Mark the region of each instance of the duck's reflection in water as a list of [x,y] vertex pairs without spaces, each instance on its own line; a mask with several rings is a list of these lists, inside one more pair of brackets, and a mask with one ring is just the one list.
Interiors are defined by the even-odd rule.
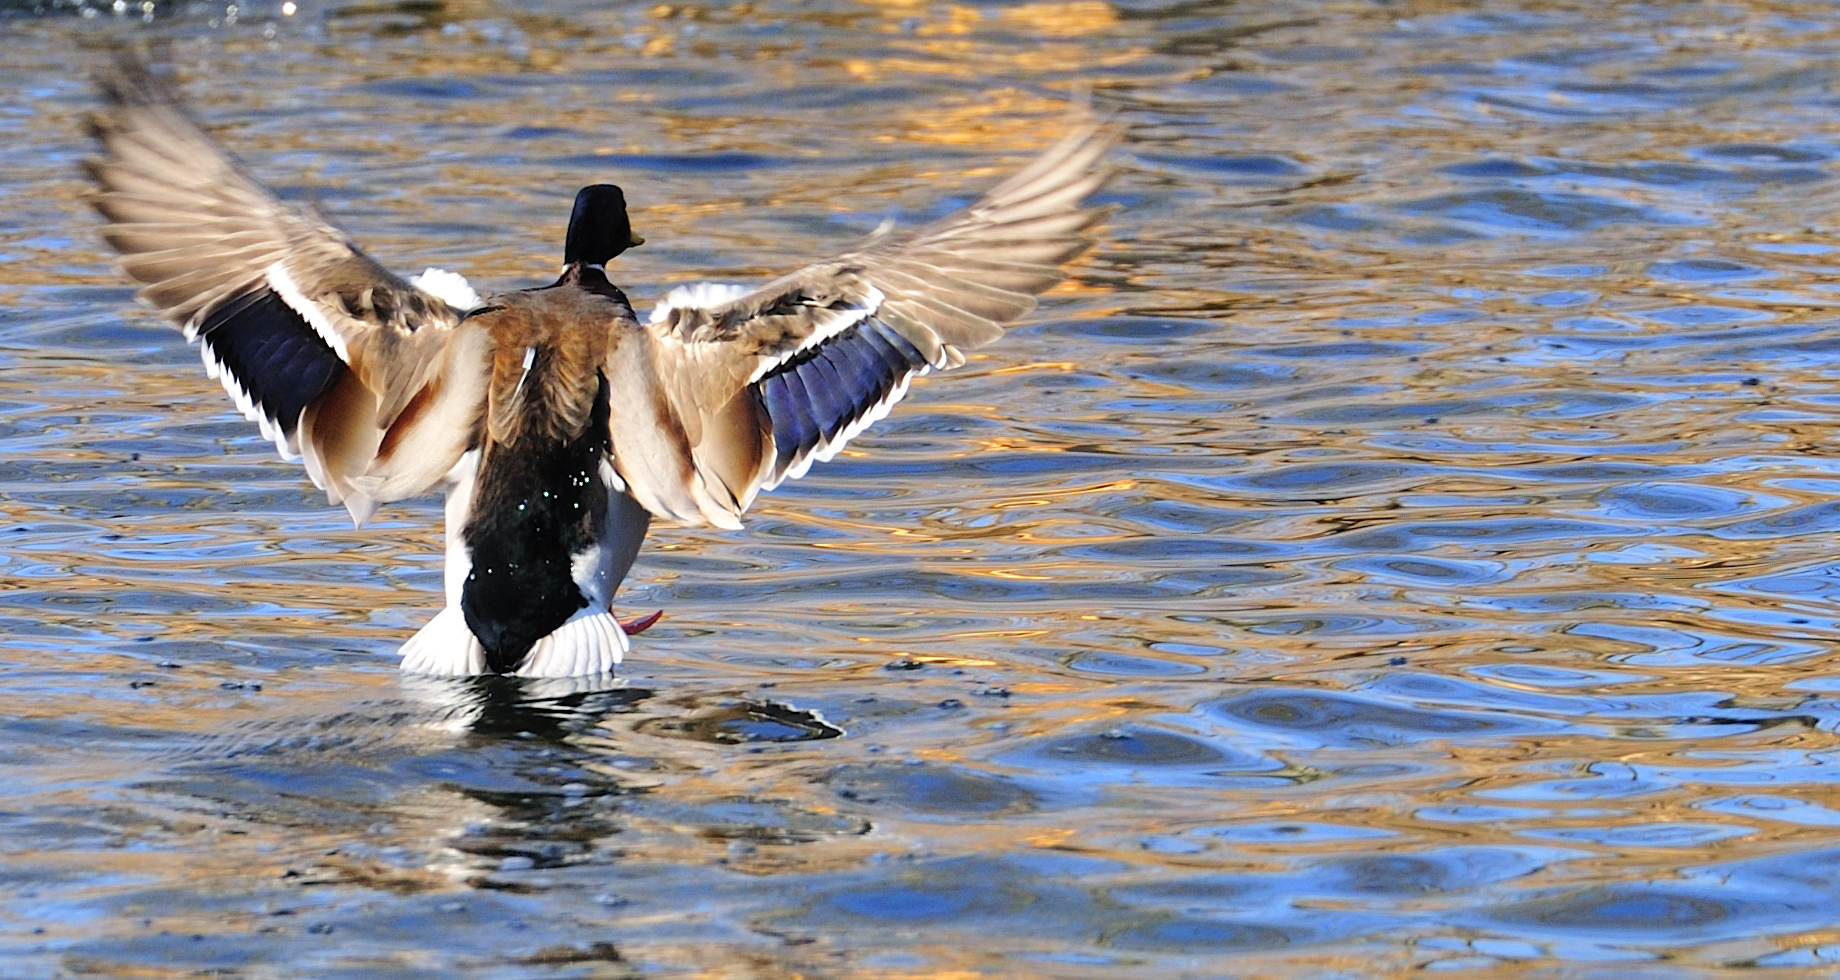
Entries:
[[[679,914],[740,881],[760,884],[741,904],[769,908],[798,905],[807,876],[860,870],[873,854],[867,818],[840,810],[827,782],[843,732],[814,711],[718,688],[616,679],[441,678],[357,673],[355,683],[297,687],[286,697],[238,698],[209,735],[121,760],[128,792],[114,819],[148,840],[183,826],[214,839],[210,851],[90,852],[93,863],[121,867],[122,883],[87,900],[134,913],[115,917],[78,948],[115,968],[162,961],[170,937],[311,960],[334,934],[344,957],[389,956],[438,934],[447,961],[510,966],[618,961],[629,944],[665,960],[691,962],[710,941],[742,947],[765,942],[740,915],[712,931],[706,920]],[[238,881],[234,891],[177,890],[141,885],[150,866],[165,880]]]
[[425,855],[424,871],[457,886],[496,892],[595,895],[657,863],[766,874],[862,860],[861,845],[848,843],[839,854],[803,853],[824,842],[860,841],[871,827],[865,819],[834,812],[825,777],[832,767],[795,746],[843,736],[821,713],[784,702],[738,697],[732,692],[694,692],[635,686],[615,677],[560,680],[505,677],[457,679],[404,676],[399,687],[423,719],[419,727],[454,741],[414,763],[434,776],[446,803],[409,807],[433,817],[414,829],[411,847]]
[[406,698],[429,711],[426,727],[457,733],[468,733],[484,737],[515,737],[559,741],[593,728],[602,719],[613,714],[626,713],[654,695],[652,690],[630,686],[625,679],[610,675],[564,678],[528,678],[493,676],[455,678],[404,673],[399,685]]
[[404,694],[431,712],[425,727],[488,738],[505,737],[560,742],[575,736],[608,733],[603,723],[613,715],[647,715],[629,727],[635,732],[658,737],[724,745],[800,742],[843,736],[844,730],[825,721],[821,713],[778,701],[716,696],[713,703],[703,703],[694,696],[671,698],[669,705],[644,710],[657,693],[651,689],[631,686],[625,679],[607,675],[575,678],[524,678],[508,676],[452,678],[405,674],[400,681]]

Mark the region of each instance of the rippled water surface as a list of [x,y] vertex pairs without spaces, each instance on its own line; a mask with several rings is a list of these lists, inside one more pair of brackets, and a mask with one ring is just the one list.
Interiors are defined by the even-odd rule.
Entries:
[[[1840,25],[1817,3],[1546,4],[1187,2],[634,4],[435,2],[121,5],[0,1],[0,854],[0,976],[1353,978],[1440,968],[1471,976],[1807,976],[1840,961],[1839,465],[1835,458]],[[240,418],[175,333],[131,306],[80,199],[88,72],[121,37],[162,41],[199,113],[289,198],[318,206],[401,271],[438,263],[501,287],[552,276],[571,193],[594,180],[625,185],[647,245],[621,259],[617,278],[647,301],[686,278],[752,279],[844,247],[890,216],[912,223],[954,208],[1054,139],[1078,90],[1129,124],[1102,244],[1032,320],[953,375],[934,376],[841,459],[762,499],[745,532],[658,528],[622,598],[623,612],[668,611],[606,689],[415,681],[395,671],[394,649],[440,602],[439,501],[397,505],[358,531]]]

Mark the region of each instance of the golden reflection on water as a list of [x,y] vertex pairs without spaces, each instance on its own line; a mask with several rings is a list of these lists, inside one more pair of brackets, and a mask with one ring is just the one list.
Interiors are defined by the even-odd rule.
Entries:
[[211,968],[311,977],[363,969],[450,975],[973,977],[1392,975],[1431,966],[1479,977],[1555,972],[1806,975],[1840,956],[1832,918],[1834,616],[1831,316],[1833,26],[1784,5],[1142,4],[521,5],[451,2],[303,7],[296,20],[155,18],[198,110],[291,197],[314,202],[398,269],[438,262],[493,284],[526,285],[552,273],[570,192],[593,179],[624,184],[649,245],[621,259],[635,300],[687,279],[759,277],[857,240],[888,215],[923,221],[1009,170],[1053,137],[1080,88],[1132,126],[1106,242],[1029,325],[914,396],[831,467],[763,499],[744,534],[659,529],[621,603],[668,613],[607,691],[404,681],[390,654],[438,601],[438,506],[420,501],[357,531],[246,429],[174,336],[128,308],[94,239],[74,173],[89,63],[130,26],[73,17],[0,20],[4,69],[32,99],[1,118],[0,192],[17,223],[0,229],[0,625],[6,629],[0,950],[28,971],[186,977]]

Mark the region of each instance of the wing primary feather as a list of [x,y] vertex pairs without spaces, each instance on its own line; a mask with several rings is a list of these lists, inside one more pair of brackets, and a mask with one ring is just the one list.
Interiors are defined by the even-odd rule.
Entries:
[[[1120,131],[1116,124],[1101,123],[1085,123],[1031,163],[987,193],[978,204],[991,209],[1000,209],[1039,193],[1035,188],[1043,184],[1054,185],[1085,174],[1096,174],[1101,184],[1108,174],[1097,170],[1095,166],[1118,138]],[[980,208],[974,204],[974,213]]]

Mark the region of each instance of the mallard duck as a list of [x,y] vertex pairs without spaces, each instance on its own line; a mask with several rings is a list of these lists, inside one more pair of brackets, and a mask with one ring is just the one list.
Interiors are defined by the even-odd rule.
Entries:
[[902,398],[914,376],[957,366],[1035,306],[1035,295],[1064,278],[1061,266],[1085,252],[1103,211],[1083,204],[1103,184],[1115,127],[1085,119],[1044,155],[964,210],[899,237],[883,230],[859,247],[756,287],[704,284],[674,289],[642,320],[608,275],[607,263],[643,240],[632,232],[623,190],[607,183],[584,187],[574,199],[559,279],[537,288],[479,297],[460,275],[434,269],[403,279],[385,269],[325,219],[287,205],[249,174],[187,113],[169,83],[130,62],[101,80],[106,106],[91,122],[102,154],[86,163],[106,238],[140,301],[180,328],[245,416],[361,527],[378,506],[446,486],[446,606],[402,647],[402,669],[449,676],[495,673],[560,678],[610,672],[630,647],[610,605],[654,518],[736,530],[755,496],[831,457]]

